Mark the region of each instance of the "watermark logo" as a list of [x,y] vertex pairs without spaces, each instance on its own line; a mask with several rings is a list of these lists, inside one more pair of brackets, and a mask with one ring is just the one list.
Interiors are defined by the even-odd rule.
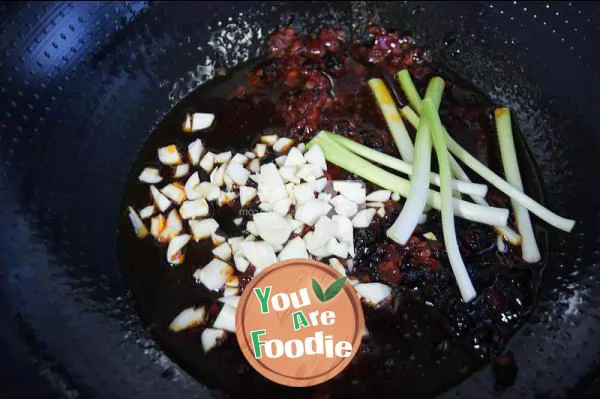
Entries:
[[314,385],[327,381],[338,374],[347,366],[358,351],[364,331],[364,318],[359,299],[350,284],[332,268],[319,262],[305,259],[294,259],[275,264],[265,269],[252,280],[241,297],[236,316],[237,340],[244,355],[251,365],[266,378],[284,385],[301,387]]

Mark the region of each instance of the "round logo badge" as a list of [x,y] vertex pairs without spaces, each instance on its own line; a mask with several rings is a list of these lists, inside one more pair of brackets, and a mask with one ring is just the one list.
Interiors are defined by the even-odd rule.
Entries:
[[358,352],[364,330],[364,318],[359,298],[348,281],[331,267],[320,262],[304,259],[292,259],[269,266],[254,277],[241,296],[236,315],[237,339],[241,349],[249,363],[265,377],[280,384],[299,387],[311,386],[327,381],[341,372]]

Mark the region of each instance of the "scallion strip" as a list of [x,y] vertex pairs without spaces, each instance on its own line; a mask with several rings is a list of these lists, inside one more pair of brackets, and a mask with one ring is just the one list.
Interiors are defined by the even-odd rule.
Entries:
[[452,176],[448,159],[448,152],[440,119],[434,103],[428,98],[422,101],[423,113],[429,124],[436,153],[439,167],[439,172],[441,180],[440,192],[441,200],[441,210],[442,226],[445,246],[449,261],[458,285],[463,301],[467,303],[477,296],[459,251],[456,235],[452,202],[453,201],[451,184]]
[[411,79],[410,73],[405,69],[397,73],[397,78],[400,85],[410,104],[418,114],[421,114],[421,98],[416,88]]
[[[426,205],[429,186],[429,182],[431,158],[431,145],[432,147],[431,135],[427,121],[423,117],[417,129],[415,145],[413,168],[413,172],[410,178],[411,184],[409,194],[405,202],[399,215],[391,227],[386,231],[386,235],[396,242],[401,244],[405,244],[411,236]],[[440,103],[444,87],[444,81],[438,77],[434,77],[429,83],[427,92],[438,105]]]
[[[530,211],[549,224],[566,232],[570,232],[574,226],[576,221],[559,216],[508,183],[492,171],[463,148],[451,137],[444,127],[444,133],[448,149],[462,162],[490,183],[508,196],[527,208]],[[412,120],[417,121],[413,115]],[[406,118],[410,121],[412,119]]]
[[373,78],[368,81],[369,86],[383,115],[389,130],[399,151],[401,157],[405,162],[413,162],[413,144],[406,128],[403,122],[397,107],[389,91],[381,79]]
[[[323,130],[306,145],[309,149],[314,143],[318,143],[324,153],[326,159],[330,162],[363,178],[381,187],[406,197],[410,189],[410,182],[407,180],[378,167],[348,150],[330,138]],[[454,213],[459,217],[489,225],[505,225],[508,217],[508,209],[478,205],[460,200],[453,200]],[[429,189],[428,198],[428,204],[437,210],[441,209],[441,198],[439,193]]]
[[[502,162],[507,182],[520,191],[524,191],[515,148],[511,122],[510,110],[507,108],[497,108],[494,113],[496,127],[497,131]],[[529,213],[525,207],[513,199],[511,199],[517,226],[522,239],[522,259],[529,263],[534,263],[540,261],[541,255],[535,237]]]
[[[405,174],[411,176],[413,172],[413,165],[412,165],[390,155],[380,152],[342,136],[334,133],[325,133],[332,139],[354,153],[374,162]],[[487,194],[487,186],[482,184],[453,180],[453,189],[465,194],[483,196]],[[430,183],[439,187],[440,183],[440,179],[438,174],[431,172],[429,176]]]
[[[513,245],[521,245],[521,238],[519,234],[507,226],[494,226],[495,230]],[[470,179],[454,158],[449,153],[449,161],[456,178],[461,180],[464,182],[470,182]],[[406,106],[401,111],[403,116],[414,126],[419,126],[420,118],[410,107]],[[469,194],[475,203],[486,206],[488,205],[487,201],[483,198],[485,194],[480,196],[476,194]],[[453,164],[456,164],[453,169]]]

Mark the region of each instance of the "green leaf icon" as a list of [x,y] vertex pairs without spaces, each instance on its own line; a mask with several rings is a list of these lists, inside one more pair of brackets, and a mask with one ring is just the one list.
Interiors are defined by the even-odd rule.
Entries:
[[312,279],[312,287],[314,292],[318,299],[322,302],[324,302],[324,295],[322,289],[319,284],[315,279]]
[[312,279],[312,287],[314,292],[317,297],[321,302],[325,302],[332,299],[341,291],[344,286],[347,277],[342,277],[337,280],[328,287],[324,294],[321,287],[318,282],[314,279]]
[[325,292],[323,302],[327,301],[334,298],[342,289],[344,286],[346,279],[346,277],[341,277],[329,286]]

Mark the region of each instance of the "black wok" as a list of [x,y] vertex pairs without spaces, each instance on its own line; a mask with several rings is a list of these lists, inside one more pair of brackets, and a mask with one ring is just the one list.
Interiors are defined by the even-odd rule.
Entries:
[[[550,256],[536,310],[528,324],[512,339],[507,350],[515,355],[519,368],[516,383],[503,393],[508,397],[598,397],[600,393],[600,320],[598,270],[600,255],[600,194],[595,162],[600,156],[600,123],[597,117],[600,60],[597,45],[600,39],[600,6],[586,3],[371,3],[353,2],[317,3],[205,2],[201,3],[5,3],[0,6],[0,312],[0,392],[2,397],[118,397],[122,398],[207,397],[213,393],[187,375],[160,350],[135,312],[135,303],[122,276],[116,248],[116,232],[125,180],[136,154],[158,121],[185,95],[224,69],[261,54],[265,35],[282,24],[293,23],[309,31],[326,24],[362,28],[368,21],[413,32],[419,41],[433,49],[435,57],[497,101],[512,107],[521,123],[525,138],[541,170],[548,207],[580,221],[570,236],[549,231]],[[495,391],[493,374],[487,366],[444,396],[489,396]]]

